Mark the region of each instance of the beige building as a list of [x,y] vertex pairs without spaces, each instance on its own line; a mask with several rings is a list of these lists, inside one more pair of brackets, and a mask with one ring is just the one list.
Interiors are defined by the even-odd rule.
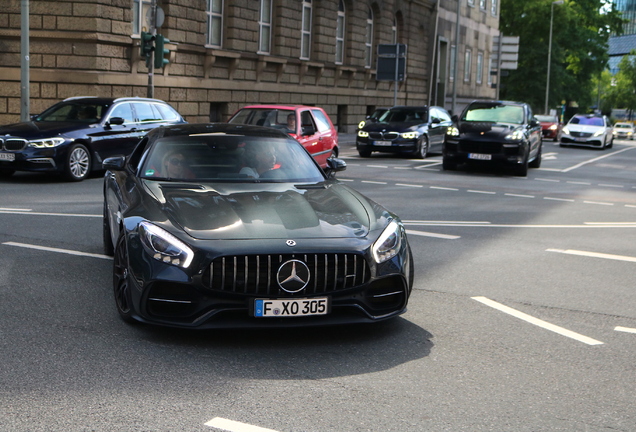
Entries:
[[[489,84],[488,64],[493,35],[498,34],[498,0],[460,0],[460,35],[457,64],[453,69],[452,53],[455,46],[456,1],[400,0],[357,1],[341,0],[157,0],[165,19],[158,31],[169,40],[168,64],[153,74],[154,97],[168,101],[184,115],[189,122],[222,121],[243,105],[257,103],[304,104],[323,106],[341,132],[352,132],[360,119],[376,107],[393,105],[394,83],[376,80],[377,45],[402,43],[408,46],[405,80],[398,85],[397,104],[422,105],[430,102],[450,108],[454,99],[458,106],[475,98],[492,98],[496,94]],[[144,58],[140,54],[140,34],[151,29],[148,20],[153,0],[30,0],[30,113],[36,113],[66,97],[87,95],[110,96],[147,96],[149,77]],[[21,0],[2,0],[3,6],[0,10],[0,125],[18,121],[20,117],[20,78]]]

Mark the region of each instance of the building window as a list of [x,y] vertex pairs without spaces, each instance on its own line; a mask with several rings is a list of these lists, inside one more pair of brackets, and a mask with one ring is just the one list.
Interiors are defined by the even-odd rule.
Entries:
[[487,80],[488,86],[492,86],[492,73],[491,73],[493,70],[493,62],[492,57],[489,57],[488,66],[488,73]]
[[497,0],[491,0],[491,14],[494,16],[498,15],[497,14]]
[[464,82],[469,82],[471,77],[471,71],[472,53],[471,49],[466,49],[465,53],[464,70]]
[[479,0],[480,10],[485,11],[486,11],[486,2],[487,4],[486,0]]
[[339,0],[339,4],[337,17],[336,30],[336,53],[335,64],[342,64],[344,60],[344,52],[345,30],[345,6],[343,0]]
[[259,23],[259,53],[264,54],[270,54],[271,50],[271,39],[272,17],[272,0],[261,0],[261,9]]
[[467,2],[468,6],[473,7],[475,6],[475,0],[467,0]]
[[476,68],[477,66],[476,75],[476,82],[477,84],[481,84],[483,79],[483,54],[482,52],[478,52],[477,61],[477,63]]
[[397,44],[398,42],[398,28],[397,19],[398,18],[394,17],[392,26],[391,30],[392,36],[392,42],[393,44]]
[[374,22],[373,16],[373,12],[370,7],[368,10],[368,15],[366,24],[365,45],[365,68],[372,68],[372,57]]
[[223,0],[207,0],[207,7],[206,11],[207,17],[207,45],[220,48],[222,44],[223,9]]
[[133,5],[133,35],[140,35],[142,31],[146,32],[150,32],[150,27],[146,20],[147,15],[151,9],[151,0],[134,0]]
[[301,41],[301,54],[300,58],[306,60],[310,58],[311,37],[312,17],[312,9],[311,0],[302,0],[302,18]]
[[452,81],[451,82],[455,79],[456,55],[456,47],[455,45],[451,45],[450,50],[450,54],[449,81]]

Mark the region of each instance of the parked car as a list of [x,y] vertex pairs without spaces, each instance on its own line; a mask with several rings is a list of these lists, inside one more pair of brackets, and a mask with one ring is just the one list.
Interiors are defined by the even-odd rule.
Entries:
[[185,123],[181,115],[167,103],[157,99],[135,98],[74,97],[66,99],[52,106],[28,122],[18,123],[0,127],[0,176],[6,177],[11,175],[16,171],[28,171],[62,173],[69,181],[82,181],[94,170],[100,170],[104,159],[112,156],[129,154],[142,137],[150,130],[163,125]]
[[286,132],[302,144],[323,168],[327,166],[327,158],[332,157],[337,157],[339,152],[338,143],[338,134],[325,110],[318,107],[295,105],[254,105],[241,108],[229,119],[227,123],[255,125],[275,128]]
[[515,175],[526,176],[529,167],[536,168],[540,167],[542,151],[542,137],[541,126],[538,120],[534,117],[530,106],[525,103],[509,101],[474,101],[465,108],[459,117],[453,116],[454,125],[448,129],[444,143],[443,158],[443,170],[455,170],[460,163],[483,164],[500,164],[512,168]]
[[613,130],[610,122],[607,116],[599,116],[591,114],[575,114],[563,128],[560,144],[562,146],[572,145],[593,147],[603,149],[613,147]]
[[390,109],[388,108],[380,107],[382,108],[376,108],[370,115],[366,116],[365,120],[362,120],[358,125],[358,129],[362,129],[366,123],[377,122],[382,115],[387,111]]
[[400,153],[419,158],[424,158],[431,152],[441,151],[445,133],[451,122],[450,116],[446,110],[440,107],[432,106],[397,106],[391,108],[381,116],[377,122],[368,123],[358,130],[356,144],[358,152],[361,157],[368,157],[375,151],[379,152]]
[[558,116],[554,115],[535,115],[536,119],[540,122],[542,130],[543,138],[551,139],[557,143],[560,139],[562,127],[562,124]]
[[635,134],[634,124],[627,122],[617,122],[613,127],[613,138],[632,140],[634,139],[634,132]]
[[[413,260],[404,227],[397,216],[334,178],[335,172],[347,168],[343,160],[330,158],[325,172],[301,145],[284,132],[269,128],[231,124],[213,123],[159,128],[149,133],[128,158],[116,157],[105,160],[104,209],[104,246],[106,253],[114,254],[113,286],[116,308],[123,319],[170,326],[203,328],[249,326],[259,327],[313,325],[374,322],[397,316],[405,311],[413,283]],[[255,155],[267,156],[275,155],[275,163],[255,179],[243,173],[243,166]],[[164,171],[161,161],[172,168]]]

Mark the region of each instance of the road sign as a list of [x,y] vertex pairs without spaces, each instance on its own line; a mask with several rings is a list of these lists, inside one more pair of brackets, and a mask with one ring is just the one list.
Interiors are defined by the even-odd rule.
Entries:
[[404,81],[406,75],[405,70],[407,49],[407,45],[403,44],[378,44],[377,55],[376,80],[381,81]]
[[495,36],[493,40],[492,56],[494,64],[498,64],[500,69],[512,70],[516,70],[518,65],[519,41],[519,36],[503,36],[501,40],[501,45],[499,42],[499,36]]

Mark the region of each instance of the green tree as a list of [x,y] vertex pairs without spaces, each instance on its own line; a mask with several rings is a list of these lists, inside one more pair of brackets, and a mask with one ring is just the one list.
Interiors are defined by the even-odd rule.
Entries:
[[535,111],[542,112],[545,104],[545,97],[551,8],[554,8],[549,107],[556,107],[563,101],[576,101],[580,107],[590,106],[596,102],[591,95],[594,90],[593,77],[598,78],[606,66],[608,59],[607,49],[610,33],[621,34],[623,19],[610,3],[603,0],[566,0],[562,5],[552,5],[553,0],[502,0],[500,31],[507,36],[520,36],[518,70],[509,71],[509,76],[502,78],[501,98],[525,101],[531,104]]
[[609,83],[603,79],[598,87],[602,89],[600,98],[604,99],[610,108],[625,108],[633,113],[636,109],[636,51],[632,51],[629,56],[624,56],[619,64],[619,71],[613,76],[607,71],[603,73],[610,76]]

